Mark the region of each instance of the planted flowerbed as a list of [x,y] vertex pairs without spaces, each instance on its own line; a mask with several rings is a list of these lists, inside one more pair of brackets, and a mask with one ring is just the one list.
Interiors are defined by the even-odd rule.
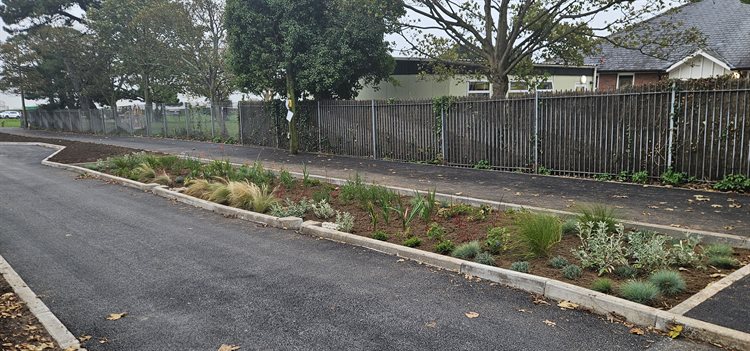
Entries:
[[280,217],[292,216],[324,222],[325,227],[486,264],[565,281],[581,286],[660,308],[668,309],[750,261],[750,250],[737,249],[724,245],[703,245],[698,237],[676,240],[658,233],[630,230],[618,223],[611,208],[600,206],[580,207],[578,217],[567,218],[521,211],[498,211],[488,207],[475,207],[463,204],[436,201],[434,192],[403,197],[384,187],[368,185],[357,175],[340,187],[310,178],[306,171],[302,179],[296,179],[287,171],[271,172],[258,163],[236,167],[225,161],[216,161],[206,164],[193,160],[138,153],[90,163],[90,168],[139,181],[160,183],[174,188],[186,194],[214,202]]

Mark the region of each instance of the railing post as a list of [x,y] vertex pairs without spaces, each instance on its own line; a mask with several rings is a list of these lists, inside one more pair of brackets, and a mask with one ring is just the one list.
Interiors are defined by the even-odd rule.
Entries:
[[441,151],[444,165],[445,164],[447,163],[446,146],[446,117],[445,104],[441,102],[441,131],[440,129],[441,137]]
[[377,159],[376,137],[376,117],[375,100],[371,100],[371,110],[372,120],[371,118],[372,126],[372,147],[373,159]]
[[241,145],[244,145],[243,134],[242,112],[242,101],[239,101],[237,107],[238,105],[238,114],[239,134],[239,141]]
[[673,145],[675,111],[676,97],[676,89],[677,91],[676,83],[673,83],[672,86],[671,97],[670,112],[669,116],[668,143],[667,168],[668,169],[673,167],[673,151],[674,143]]
[[321,122],[321,113],[320,100],[317,100],[317,116],[318,136],[318,153],[322,152],[322,139],[321,135],[322,135],[321,131],[322,127]]
[[534,173],[539,173],[539,164],[538,160],[539,154],[539,126],[538,128],[539,122],[539,95],[538,90],[535,89],[534,106],[534,146],[533,150],[534,154]]
[[168,126],[167,119],[168,117],[165,104],[162,104],[162,114],[164,130],[164,138],[167,138],[168,136]]
[[186,103],[184,103],[185,111],[186,132],[186,138],[189,139],[190,139],[190,128],[189,121],[189,105]]
[[215,137],[215,128],[214,124],[215,116],[215,107],[212,103],[211,108],[211,114],[210,112],[211,118],[211,134],[212,142]]

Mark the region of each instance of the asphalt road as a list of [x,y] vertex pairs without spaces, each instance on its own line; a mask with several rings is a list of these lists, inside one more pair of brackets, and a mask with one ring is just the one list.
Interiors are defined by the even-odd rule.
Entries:
[[[696,350],[704,346],[651,334],[631,335],[626,327],[580,311],[564,311],[554,306],[534,305],[529,294],[484,282],[468,281],[463,277],[372,251],[259,226],[177,204],[151,194],[90,179],[79,179],[72,173],[39,165],[40,160],[51,152],[47,149],[27,146],[0,146],[0,252],[74,334],[94,337],[84,345],[91,350],[217,350],[222,343],[239,345],[244,350],[264,349],[307,350],[337,349],[586,350]],[[109,313],[129,313],[117,322],[104,319]],[[479,312],[479,318],[466,318],[465,312]]]
[[[239,163],[262,161],[267,167],[301,172],[303,163],[307,165],[308,171],[314,174],[347,179],[358,173],[369,181],[382,184],[422,190],[437,189],[441,193],[456,194],[490,200],[569,211],[575,211],[577,205],[589,203],[602,203],[615,207],[620,218],[658,224],[745,236],[750,236],[750,195],[745,194],[710,192],[637,185],[572,178],[541,176],[509,172],[490,171],[338,156],[310,154],[289,155],[286,151],[259,147],[217,144],[202,142],[171,139],[77,134],[5,128],[0,128],[0,132],[39,137],[49,137],[143,149],[168,153],[213,158],[226,158]],[[704,201],[696,201],[695,195],[702,195]]]

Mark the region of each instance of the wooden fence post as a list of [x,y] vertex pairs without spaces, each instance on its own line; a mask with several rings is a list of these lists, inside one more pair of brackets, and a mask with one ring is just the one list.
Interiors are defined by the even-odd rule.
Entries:
[[317,115],[318,135],[318,153],[322,152],[322,139],[321,134],[322,136],[321,129],[322,131],[321,118],[321,113],[320,100],[318,100],[317,103]]
[[239,129],[239,133],[240,145],[244,145],[243,135],[242,110],[242,101],[239,101],[237,107],[238,105],[238,119]]
[[534,154],[534,173],[538,173],[539,171],[538,159],[539,155],[539,130],[538,126],[539,122],[539,94],[537,89],[535,89],[534,104],[534,146],[533,150]]
[[372,130],[372,145],[373,159],[377,159],[376,138],[376,117],[375,100],[371,100]]
[[668,140],[667,170],[673,167],[673,146],[674,124],[675,114],[676,92],[677,88],[675,82],[672,85],[671,99],[669,119]]

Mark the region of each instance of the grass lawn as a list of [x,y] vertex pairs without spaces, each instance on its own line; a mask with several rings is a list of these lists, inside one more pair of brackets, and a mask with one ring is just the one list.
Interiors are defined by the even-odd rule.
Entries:
[[21,120],[19,119],[0,119],[0,127],[15,127],[17,128],[21,126]]

